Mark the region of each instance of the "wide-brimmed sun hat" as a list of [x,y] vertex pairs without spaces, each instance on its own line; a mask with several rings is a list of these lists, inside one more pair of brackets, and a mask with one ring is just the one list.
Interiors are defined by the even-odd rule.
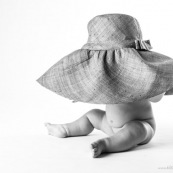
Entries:
[[37,81],[43,86],[59,95],[74,101],[98,104],[113,104],[134,102],[150,98],[165,92],[165,95],[173,95],[173,59],[167,56],[149,50],[152,48],[149,40],[143,40],[139,23],[135,18],[124,14],[107,14],[94,17],[88,24],[88,29],[89,35],[87,43],[82,48],[77,50],[62,58],[40,77]]

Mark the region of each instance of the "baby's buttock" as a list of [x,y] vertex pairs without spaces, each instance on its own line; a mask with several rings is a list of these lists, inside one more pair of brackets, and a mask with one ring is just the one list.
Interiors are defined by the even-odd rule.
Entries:
[[148,101],[144,101],[142,102],[135,103],[121,104],[110,104],[106,105],[106,118],[109,125],[116,131],[117,131],[122,128],[125,124],[131,121],[137,120],[142,121],[147,120],[145,121],[153,119],[153,115],[151,105],[152,104]]

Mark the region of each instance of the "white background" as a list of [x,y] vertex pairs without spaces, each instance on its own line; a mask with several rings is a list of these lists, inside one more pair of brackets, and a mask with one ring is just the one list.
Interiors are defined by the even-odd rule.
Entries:
[[138,172],[142,170],[145,172],[169,171],[171,170],[159,170],[160,167],[172,166],[173,136],[173,96],[164,96],[160,102],[156,103],[152,103],[157,126],[156,135],[150,144],[142,147],[132,152],[117,153],[95,161],[87,158],[89,144],[101,136],[96,135],[80,138],[69,138],[61,140],[48,137],[47,132],[44,126],[44,122],[63,123],[73,121],[91,109],[96,108],[104,109],[106,105],[98,105],[82,103],[73,103],[69,100],[57,95],[39,85],[36,80],[55,63],[63,57],[77,49],[79,49],[86,43],[88,35],[87,30],[87,25],[88,21],[97,15],[109,13],[119,13],[128,14],[138,19],[142,29],[144,39],[150,39],[154,51],[173,57],[172,45],[173,35],[173,26],[172,22],[173,16],[173,0],[60,0],[0,0],[0,161],[0,171],[4,173],[20,173],[30,172],[34,173],[61,172],[88,172],[90,171],[102,173],[112,170],[112,172]]
[[[62,1],[56,0],[0,0],[0,135],[46,134],[43,123],[48,121],[54,123],[63,123],[72,121],[79,117],[87,111],[93,108],[99,108],[104,109],[105,105],[97,105],[82,103],[73,103],[69,100],[55,94],[39,85],[36,81],[43,73],[61,58],[75,50],[80,48],[86,43],[88,35],[87,30],[87,24],[90,19],[99,14],[114,13],[122,13],[131,15],[138,19],[142,29],[144,39],[150,39],[154,51],[173,57],[172,45],[173,33],[173,26],[172,22],[173,14],[172,6],[173,6],[172,0],[147,0],[143,1],[137,0],[85,0],[64,0]],[[163,123],[167,114],[171,125],[173,123],[172,106],[173,96],[166,96],[158,103],[152,104],[157,122],[164,126],[169,126]]]
[[[173,33],[173,26],[172,22],[173,14],[172,5],[172,0],[147,0],[143,1],[137,0],[84,0],[64,0],[62,1],[56,0],[0,0],[0,130],[0,134],[4,135],[8,134],[45,133],[43,123],[47,121],[58,123],[62,123],[71,121],[79,117],[91,108],[98,108],[105,109],[104,105],[95,105],[80,103],[73,104],[68,100],[55,94],[39,85],[36,81],[46,70],[63,57],[75,50],[80,48],[86,43],[88,35],[87,30],[87,22],[96,15],[108,13],[122,13],[131,15],[138,19],[142,29],[144,39],[150,39],[154,51],[173,57],[172,45]],[[172,96],[165,96],[161,102],[153,105],[153,107],[158,107],[159,111],[155,115],[158,121],[164,119],[165,110],[172,112]],[[173,124],[173,116],[170,116]]]

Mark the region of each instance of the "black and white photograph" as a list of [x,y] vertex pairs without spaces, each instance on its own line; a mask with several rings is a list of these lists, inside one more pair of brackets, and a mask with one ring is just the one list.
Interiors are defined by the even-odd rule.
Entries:
[[167,0],[81,0],[0,0],[0,133],[0,172],[5,173],[115,173],[160,173],[173,172],[173,54],[172,50],[173,30],[173,0]]

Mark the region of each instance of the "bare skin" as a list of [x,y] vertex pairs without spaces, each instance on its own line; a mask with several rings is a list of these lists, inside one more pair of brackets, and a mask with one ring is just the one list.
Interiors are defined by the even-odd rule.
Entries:
[[[99,156],[101,153],[105,153],[119,152],[129,150],[137,146],[138,145],[142,145],[148,143],[152,138],[154,134],[156,127],[151,105],[150,101],[156,102],[160,101],[164,94],[165,93],[149,99],[138,102],[123,104],[110,104],[106,105],[106,111],[95,109],[91,110],[75,121],[70,123],[64,124],[57,124],[45,123],[45,127],[46,126],[50,135],[62,138],[69,137],[89,135],[95,128],[102,131],[108,135],[108,137],[98,140],[92,143],[90,147],[94,158]],[[147,124],[149,130],[148,131],[144,124]],[[150,133],[151,130],[154,133]]]

